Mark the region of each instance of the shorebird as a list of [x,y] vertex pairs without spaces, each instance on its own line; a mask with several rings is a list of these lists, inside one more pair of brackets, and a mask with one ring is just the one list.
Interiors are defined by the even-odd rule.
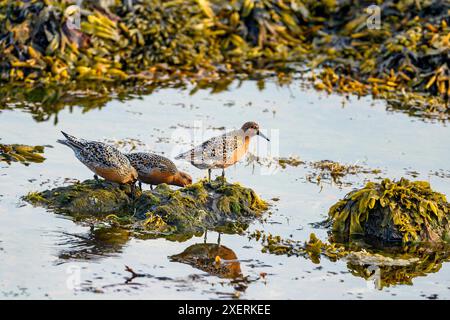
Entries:
[[79,160],[92,171],[94,172],[94,178],[98,181],[98,175],[109,181],[121,184],[130,184],[132,189],[132,195],[134,198],[134,189],[138,174],[136,170],[130,163],[127,157],[124,155],[114,147],[105,143],[80,139],[61,131],[67,140],[60,139],[56,141],[71,148],[74,152],[78,160]]
[[268,137],[261,133],[258,124],[254,122],[246,122],[240,129],[229,132],[219,136],[214,137],[208,140],[188,151],[180,154],[174,159],[183,159],[191,162],[191,164],[200,169],[208,169],[208,181],[211,181],[211,169],[222,169],[222,177],[225,178],[225,168],[226,168],[236,163],[247,153],[250,141],[251,138],[257,135],[262,137],[268,141],[270,141]]
[[157,185],[163,183],[183,187],[192,183],[192,179],[190,175],[184,172],[178,170],[174,163],[169,159],[159,155],[151,153],[139,152],[124,155],[129,159],[132,166],[137,170],[139,185],[142,191],[142,183],[150,184],[150,188],[153,189],[153,185]]

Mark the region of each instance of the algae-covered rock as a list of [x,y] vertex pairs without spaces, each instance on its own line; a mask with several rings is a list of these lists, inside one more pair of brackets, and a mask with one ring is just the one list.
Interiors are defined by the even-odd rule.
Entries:
[[449,237],[450,225],[450,205],[443,194],[433,191],[428,182],[420,181],[411,181],[403,178],[397,182],[386,179],[379,183],[370,182],[362,189],[353,191],[346,195],[344,199],[340,201],[330,208],[329,215],[332,222],[333,233],[337,240],[347,241],[354,236],[359,236],[368,239],[372,238],[387,242],[432,242],[447,241]]
[[107,222],[119,225],[134,232],[135,237],[158,237],[162,236],[175,240],[185,240],[194,235],[201,235],[205,229],[210,229],[232,233],[239,232],[246,228],[249,222],[257,218],[267,209],[267,205],[253,190],[243,187],[238,184],[222,184],[222,180],[220,178],[210,183],[202,181],[180,189],[175,190],[164,184],[160,185],[152,191],[137,191],[136,198],[132,201],[130,186],[120,186],[116,184],[104,181],[87,180],[83,182],[27,195],[23,198],[32,204],[46,207],[59,213],[67,214],[78,220],[93,222]]

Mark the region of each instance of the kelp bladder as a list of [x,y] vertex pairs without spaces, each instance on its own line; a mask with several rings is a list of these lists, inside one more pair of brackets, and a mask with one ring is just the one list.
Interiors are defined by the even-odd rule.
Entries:
[[373,238],[385,242],[401,242],[405,243],[416,242],[440,242],[449,240],[450,220],[450,205],[443,194],[433,191],[428,182],[420,181],[410,181],[403,178],[396,182],[386,179],[379,183],[370,182],[362,189],[353,191],[346,195],[344,199],[340,201],[330,208],[329,217],[332,223],[332,230],[337,241],[346,241],[355,236],[367,239]]
[[171,240],[184,241],[195,235],[200,237],[206,229],[215,230],[225,233],[240,233],[247,228],[250,222],[261,217],[262,213],[268,209],[267,205],[253,190],[243,187],[238,184],[223,184],[220,178],[215,181],[208,183],[203,180],[175,191],[164,184],[160,185],[152,191],[138,192],[137,199],[130,199],[130,186],[120,186],[116,184],[104,181],[87,180],[83,182],[40,192],[34,192],[25,196],[24,200],[35,205],[43,206],[58,213],[65,214],[82,223],[97,225],[109,224],[114,225],[129,231],[133,236],[145,239],[163,237]]

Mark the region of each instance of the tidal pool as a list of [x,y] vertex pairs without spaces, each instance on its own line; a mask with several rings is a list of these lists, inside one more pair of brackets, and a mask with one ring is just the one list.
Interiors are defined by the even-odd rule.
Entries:
[[[230,298],[253,299],[398,299],[433,298],[444,299],[450,297],[450,264],[444,262],[441,267],[413,278],[408,284],[399,283],[379,288],[371,281],[352,274],[345,260],[334,262],[324,259],[318,265],[304,258],[269,255],[261,252],[261,244],[243,235],[222,235],[220,254],[233,262],[223,270],[208,270],[192,263],[192,255],[215,255],[218,233],[208,232],[205,245],[203,236],[180,242],[133,239],[114,229],[95,231],[66,217],[27,204],[20,198],[28,193],[63,185],[73,179],[85,180],[92,177],[90,171],[79,162],[70,150],[56,143],[61,130],[82,138],[112,142],[129,141],[121,149],[152,150],[170,157],[189,148],[189,141],[194,131],[197,141],[240,126],[247,121],[257,121],[271,139],[270,145],[264,139],[255,139],[250,146],[251,153],[262,156],[297,157],[304,161],[331,160],[346,164],[360,164],[369,168],[382,170],[380,174],[361,174],[344,177],[341,185],[323,181],[319,186],[307,180],[311,168],[303,166],[267,167],[244,161],[226,170],[227,180],[252,188],[272,205],[266,221],[252,223],[248,231],[259,229],[287,238],[306,241],[312,231],[324,241],[328,231],[313,224],[326,218],[329,207],[354,188],[362,187],[367,179],[373,180],[380,176],[395,179],[402,177],[429,181],[435,190],[450,196],[449,131],[445,123],[409,117],[405,114],[387,111],[383,103],[367,98],[345,100],[342,96],[325,94],[304,88],[297,81],[283,87],[269,81],[261,92],[256,82],[247,81],[240,84],[234,83],[225,91],[216,94],[206,88],[191,95],[188,89],[160,89],[148,95],[132,97],[124,102],[114,98],[103,107],[85,112],[77,106],[60,110],[55,121],[55,115],[38,122],[28,108],[8,108],[0,112],[1,143],[22,143],[30,145],[50,145],[45,150],[46,161],[29,165],[0,163],[0,298],[77,299],[139,298],[154,299],[211,299]],[[176,165],[192,174],[195,181],[207,174],[180,160]]]

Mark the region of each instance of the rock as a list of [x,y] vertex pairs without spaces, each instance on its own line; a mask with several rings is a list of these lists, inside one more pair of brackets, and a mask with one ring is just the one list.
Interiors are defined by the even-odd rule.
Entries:
[[207,229],[228,233],[237,233],[247,228],[248,223],[259,217],[269,206],[252,190],[236,184],[222,183],[221,177],[217,179],[209,184],[203,180],[186,187],[175,190],[164,184],[158,186],[152,191],[137,191],[136,198],[132,201],[130,185],[122,186],[105,181],[88,180],[70,185],[27,195],[24,200],[35,205],[43,206],[56,212],[69,215],[81,221],[116,223],[129,230],[139,237],[168,237],[175,240],[185,240],[196,234],[201,234]]

